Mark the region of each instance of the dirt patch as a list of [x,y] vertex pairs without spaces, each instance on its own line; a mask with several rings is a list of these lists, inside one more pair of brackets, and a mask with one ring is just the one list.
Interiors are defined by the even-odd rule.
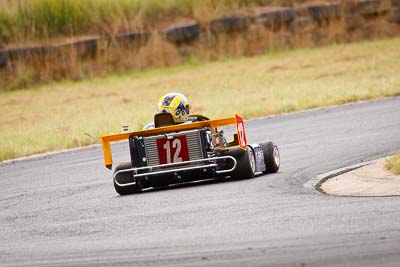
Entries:
[[329,179],[321,185],[321,189],[328,194],[343,196],[400,196],[400,176],[394,174],[384,168],[385,159],[381,159],[374,163]]

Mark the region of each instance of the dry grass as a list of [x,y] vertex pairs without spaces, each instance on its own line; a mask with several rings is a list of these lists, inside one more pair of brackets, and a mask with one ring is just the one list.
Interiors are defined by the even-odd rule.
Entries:
[[233,59],[227,59],[211,63],[194,62],[176,67],[137,72],[129,72],[81,82],[64,82],[18,91],[0,93],[0,160],[47,151],[80,146],[99,142],[99,134],[119,131],[122,125],[131,125],[132,129],[137,129],[150,120],[156,111],[156,104],[159,97],[166,92],[179,91],[188,97],[194,113],[200,113],[213,118],[227,116],[238,113],[248,118],[312,108],[386,96],[400,95],[400,38],[377,41],[338,45],[314,49],[306,49]]
[[396,155],[395,155],[385,160],[385,168],[393,173],[397,175],[400,175],[400,154]]
[[121,0],[116,1],[102,0],[25,0],[21,1],[11,0],[0,0],[0,45],[12,43],[30,42],[40,40],[47,40],[51,38],[67,37],[79,35],[96,34],[114,34],[118,32],[153,27],[190,18],[200,21],[231,13],[239,9],[253,6],[274,5],[288,5],[310,1],[310,0],[194,0]]
[[145,45],[129,45],[103,41],[98,43],[98,52],[82,57],[82,51],[71,47],[64,48],[60,53],[54,54],[50,53],[42,57],[31,58],[14,62],[5,68],[0,68],[0,91],[5,91],[28,88],[40,84],[66,79],[75,81],[90,78],[102,76],[108,73],[128,70],[143,70],[151,68],[169,67],[193,61],[212,61],[233,56],[250,56],[278,50],[284,50],[289,48],[310,47],[329,44],[338,42],[349,41],[348,36],[341,21],[336,21],[324,26],[324,31],[318,31],[321,37],[319,41],[313,40],[314,32],[294,33],[289,33],[287,27],[283,26],[278,32],[259,24],[252,25],[247,31],[243,32],[213,34],[209,32],[200,35],[199,39],[187,45],[175,45],[167,41],[155,31]]
[[[127,45],[110,38],[101,38],[93,50],[66,46],[56,53],[54,51],[36,55],[25,59],[10,59],[5,67],[0,68],[0,91],[5,91],[28,88],[41,84],[64,80],[80,80],[107,75],[109,73],[127,70],[143,70],[151,68],[169,67],[192,61],[200,61],[217,60],[225,57],[236,56],[250,56],[263,53],[290,48],[311,47],[329,44],[354,41],[398,35],[400,28],[388,24],[384,17],[370,19],[368,28],[363,27],[354,31],[347,31],[346,25],[342,19],[319,22],[300,30],[293,31],[288,25],[282,25],[277,31],[258,23],[251,23],[246,31],[240,32],[214,34],[210,31],[203,29],[198,39],[190,43],[175,45],[166,40],[156,29],[147,29],[151,34],[148,42]],[[184,1],[192,9],[191,14],[200,20],[206,20],[214,14],[210,9],[234,11],[241,7],[262,4],[290,4],[304,2],[309,0],[288,0],[283,2],[272,0],[245,0],[223,1],[209,0],[202,1],[192,0],[172,0],[168,1],[152,0],[147,1],[137,0],[123,0],[119,1],[91,0],[76,1],[68,0],[57,1],[47,0],[31,0],[16,2],[8,0],[0,0],[0,35],[5,32],[2,28],[12,30],[15,26],[9,27],[1,26],[2,21],[1,12],[8,12],[7,9],[1,9],[1,5],[8,6],[16,12],[18,5],[30,4],[35,3],[39,6],[43,4],[38,10],[42,12],[48,23],[55,21],[60,23],[60,28],[66,30],[76,27],[84,31],[85,27],[80,24],[79,18],[69,22],[78,24],[72,27],[63,27],[63,23],[68,23],[69,19],[61,17],[69,13],[63,9],[73,10],[83,5],[96,6],[92,11],[104,10],[103,4],[122,6],[111,8],[110,15],[117,9],[119,13],[130,8],[135,2],[140,8],[144,8],[148,11],[140,13],[149,15],[160,14],[160,19],[167,23],[172,23],[181,21],[178,17],[171,21],[167,19],[170,8]],[[45,15],[51,5],[55,5],[60,9],[60,18],[55,14]],[[34,34],[41,32],[34,27],[41,24],[34,19],[33,26],[28,22],[17,25],[29,25]],[[111,19],[105,19],[108,26],[112,27],[117,22]],[[28,33],[17,27],[16,31],[30,38]],[[31,14],[34,10],[27,9],[28,18],[37,17]],[[64,37],[75,33],[66,34],[53,29]],[[85,18],[96,18],[100,15],[94,14]],[[54,39],[45,39],[44,43],[48,42],[52,43]],[[97,27],[97,23],[89,23],[90,26]],[[122,14],[118,17],[126,22],[130,19],[124,20]],[[151,3],[156,3],[153,11]],[[151,24],[153,19],[145,20]],[[18,39],[17,34],[10,34]],[[91,33],[102,33],[95,30]],[[209,15],[199,15],[203,12]],[[107,32],[112,34],[113,30]],[[76,36],[68,39],[75,39]]]

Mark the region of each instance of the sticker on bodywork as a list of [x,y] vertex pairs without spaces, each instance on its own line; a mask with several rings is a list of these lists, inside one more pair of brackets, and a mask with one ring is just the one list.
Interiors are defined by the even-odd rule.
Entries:
[[159,160],[160,164],[165,164],[181,162],[190,160],[189,155],[187,142],[185,134],[184,135],[176,136],[170,139],[165,138],[165,137],[156,139],[157,144]]
[[236,114],[235,113],[236,126],[238,138],[239,143],[240,147],[244,150],[246,150],[247,142],[246,134],[245,131],[244,122],[243,118]]

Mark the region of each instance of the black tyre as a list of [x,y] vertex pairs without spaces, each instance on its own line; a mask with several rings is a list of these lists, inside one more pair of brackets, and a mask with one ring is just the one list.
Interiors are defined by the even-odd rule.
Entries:
[[132,167],[132,163],[130,162],[123,162],[116,167],[114,171],[114,176],[113,181],[114,187],[117,193],[121,195],[124,195],[136,193],[140,192],[142,188],[141,188],[140,184],[137,183],[132,185],[122,186],[123,185],[129,183],[133,183],[134,179],[133,172],[121,172],[117,174],[117,172],[122,170],[131,169]]
[[280,157],[278,147],[272,142],[268,142],[266,143],[261,143],[260,146],[263,152],[264,156],[264,161],[266,168],[266,170],[262,173],[275,173],[279,170],[280,164]]
[[255,157],[254,152],[252,148],[248,146],[246,150],[246,151],[239,147],[231,149],[225,154],[231,156],[235,158],[237,162],[237,164],[236,168],[232,171],[230,175],[232,179],[246,179],[251,178],[255,176]]

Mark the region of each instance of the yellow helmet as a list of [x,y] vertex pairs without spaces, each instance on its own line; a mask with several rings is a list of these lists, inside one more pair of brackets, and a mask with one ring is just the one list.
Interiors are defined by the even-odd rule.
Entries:
[[189,103],[186,97],[183,95],[179,93],[168,93],[160,98],[159,100],[158,107],[160,113],[167,112],[171,114],[174,118],[175,122],[179,122],[178,123],[186,121],[188,119],[189,111]]

